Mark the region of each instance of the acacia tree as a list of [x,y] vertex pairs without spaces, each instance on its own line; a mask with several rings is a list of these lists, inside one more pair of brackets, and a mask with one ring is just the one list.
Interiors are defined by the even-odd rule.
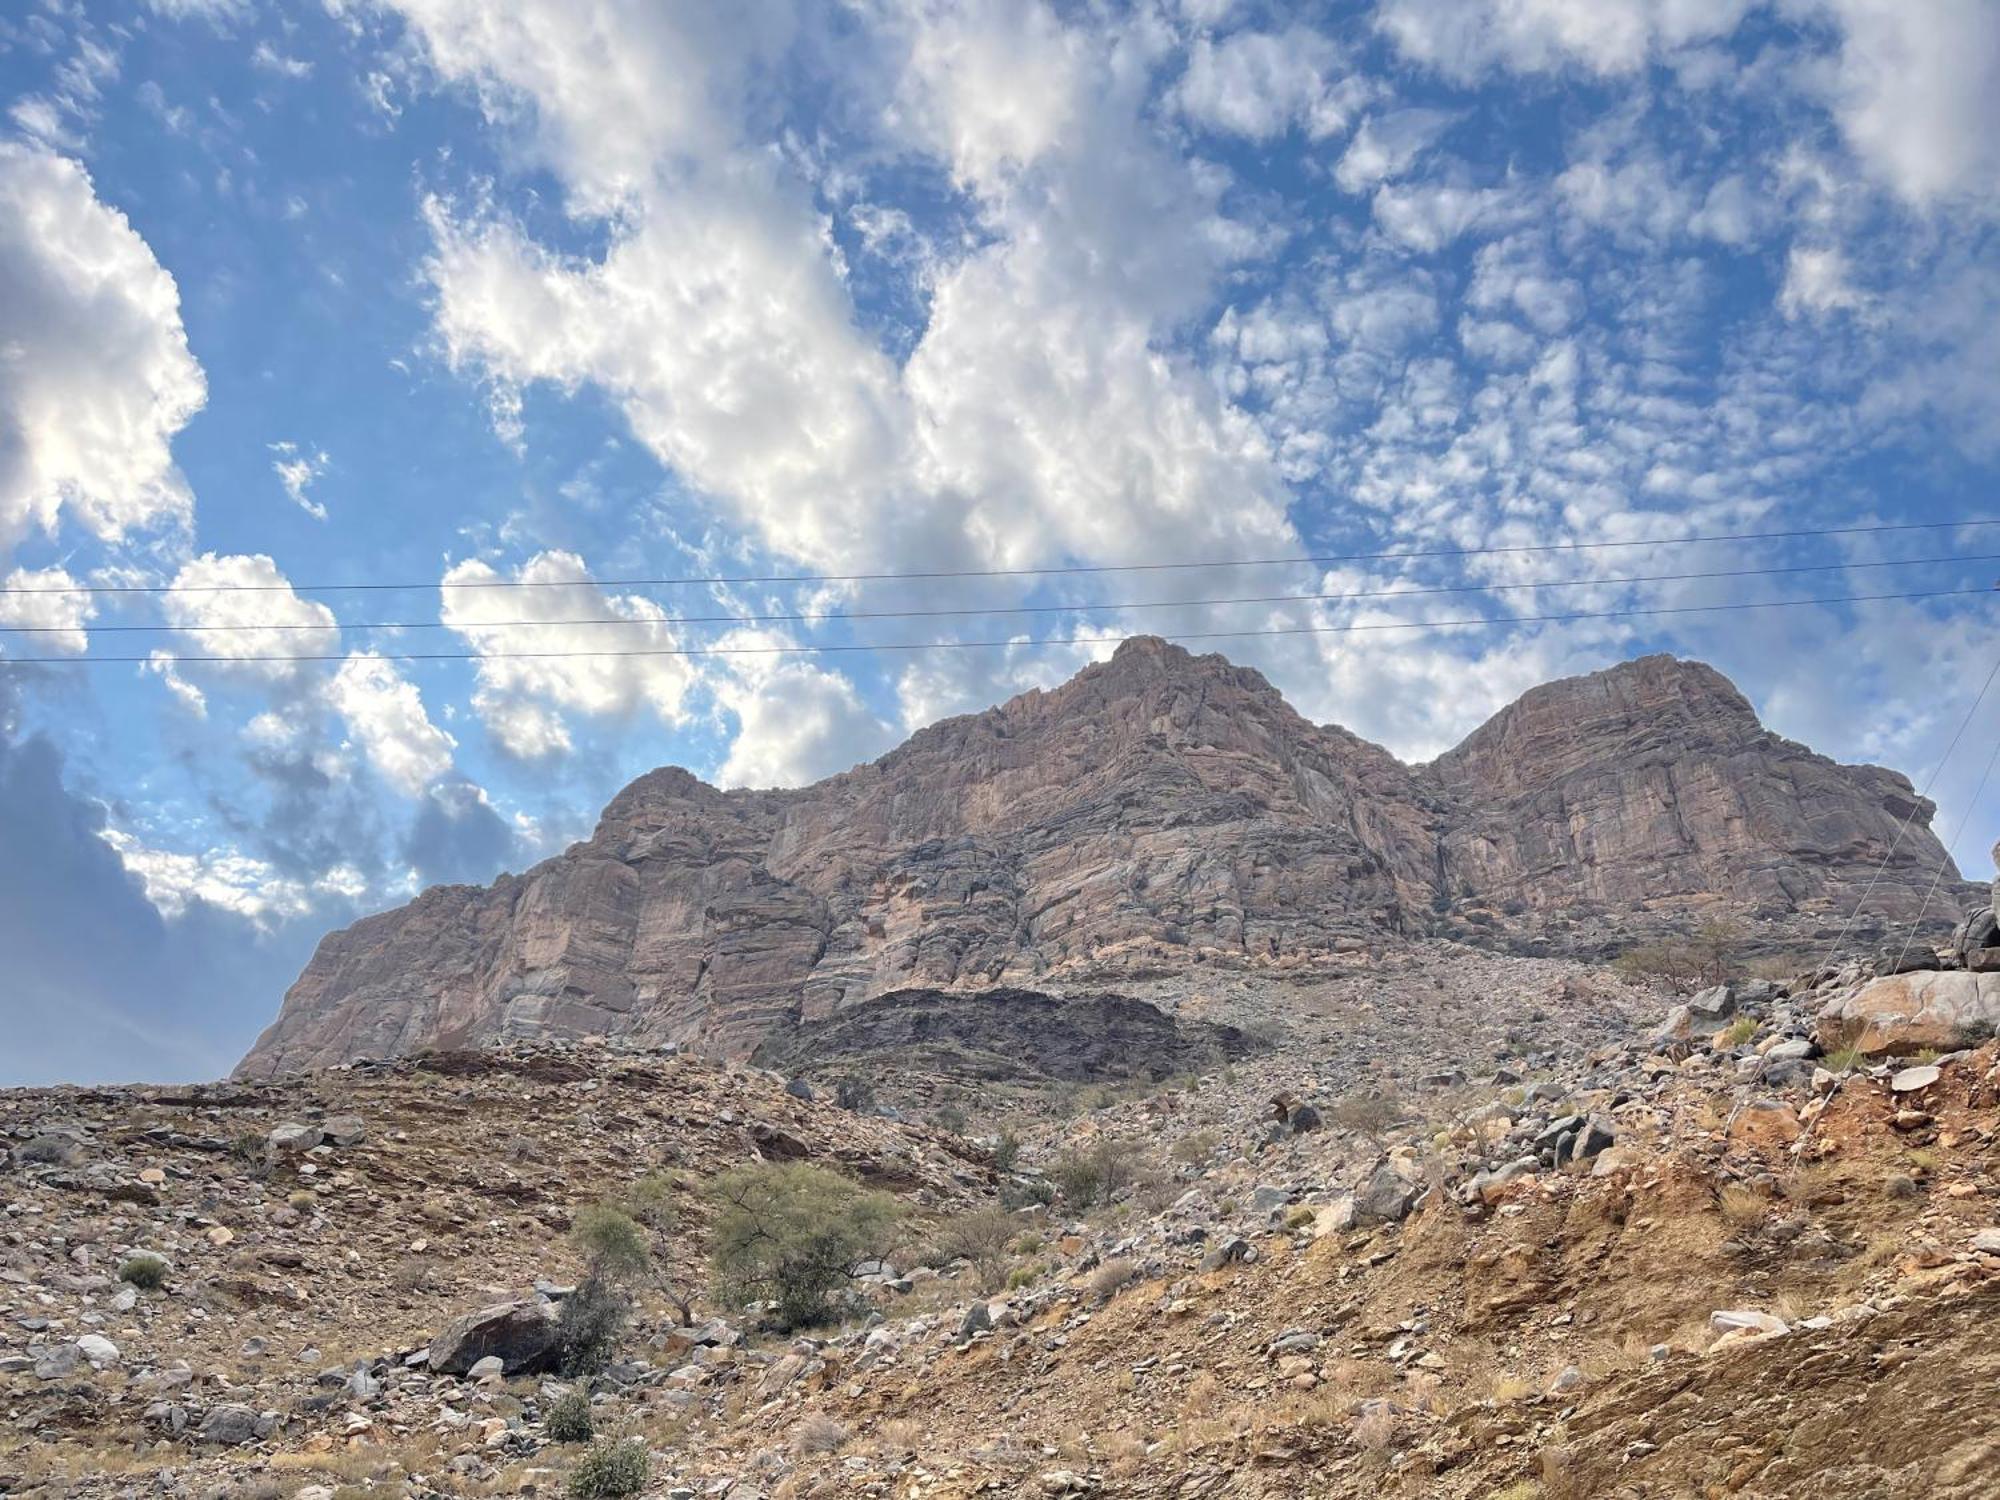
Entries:
[[833,1316],[833,1293],[889,1250],[901,1211],[893,1197],[865,1189],[837,1173],[803,1163],[746,1165],[717,1176],[704,1191],[715,1211],[711,1229],[711,1265],[720,1291],[732,1301],[772,1303],[776,1323],[787,1329],[824,1322]]

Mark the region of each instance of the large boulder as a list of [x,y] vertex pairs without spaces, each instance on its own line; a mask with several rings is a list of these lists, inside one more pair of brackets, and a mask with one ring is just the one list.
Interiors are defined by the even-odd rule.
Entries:
[[1821,1044],[1830,1052],[1853,1046],[1866,1055],[1907,1055],[1922,1051],[1946,1052],[1977,1044],[2000,1031],[2000,973],[1944,972],[1906,973],[1878,979],[1849,994],[1836,997],[1821,1010],[1816,1024]]
[[553,1364],[556,1353],[557,1312],[552,1304],[530,1299],[495,1304],[461,1316],[436,1335],[429,1346],[428,1363],[433,1372],[460,1375],[467,1374],[478,1361],[491,1355],[502,1359],[506,1375],[537,1372]]
[[1415,1201],[1418,1190],[1417,1185],[1404,1179],[1390,1162],[1385,1161],[1378,1165],[1367,1181],[1354,1194],[1355,1219],[1359,1222],[1398,1222],[1407,1217]]

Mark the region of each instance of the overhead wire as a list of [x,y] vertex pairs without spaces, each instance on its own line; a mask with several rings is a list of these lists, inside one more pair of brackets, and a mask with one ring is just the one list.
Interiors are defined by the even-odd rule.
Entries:
[[449,589],[527,589],[572,587],[585,582],[601,588],[626,588],[761,584],[809,584],[1109,574],[1433,559],[1717,543],[1805,539],[1959,529],[2000,525],[2000,518],[1964,519],[1652,537],[1340,553],[1319,553],[1248,559],[1209,558],[1181,561],[1045,565],[1009,568],[916,570],[837,574],[813,573],[586,579],[524,579],[327,582],[300,584],[280,580],[271,583],[0,585],[0,595],[138,595],[277,592],[307,593]]
[[1994,748],[1966,804],[1950,839],[1946,843],[1929,887],[1913,918],[1892,972],[1899,972],[1947,869],[1952,863],[1952,849],[1962,836],[1996,767],[2000,762],[2000,733],[1994,736]]
[[[1994,596],[1991,588],[1958,588],[1698,605],[1637,607],[1540,615],[1487,616],[1435,621],[1370,621],[1331,625],[1274,627],[1169,633],[1167,640],[1184,641],[1332,635],[1375,631],[1479,628],[1639,617],[1656,617],[1766,609],[1969,596]],[[790,644],[777,646],[731,646],[608,648],[483,652],[374,652],[377,659],[408,662],[650,657],[773,656],[1094,645],[1113,637],[1106,635],[1013,639]],[[0,657],[0,666],[124,664],[165,665],[335,662],[349,660],[349,653],[313,653],[193,654],[154,652],[145,654],[14,657]]]
[[1928,565],[2000,561],[2000,552],[1639,575],[1615,575],[1342,591],[1270,594],[1213,598],[864,610],[844,610],[696,615],[462,621],[441,619],[367,622],[278,621],[21,624],[0,625],[0,634],[64,634],[83,629],[91,634],[168,632],[179,633],[274,631],[368,631],[425,629],[480,630],[621,626],[630,627],[788,623],[823,623],[853,620],[941,618],[987,615],[1042,615],[1299,603],[1327,603],[1598,586],[1608,587]]
[[2000,660],[1997,660],[1980,687],[1942,753],[1918,791],[1918,799],[1902,820],[1892,841],[1874,870],[1868,883],[1820,962],[1812,972],[1822,972],[1838,960],[1848,936],[1930,794],[2000,673]]

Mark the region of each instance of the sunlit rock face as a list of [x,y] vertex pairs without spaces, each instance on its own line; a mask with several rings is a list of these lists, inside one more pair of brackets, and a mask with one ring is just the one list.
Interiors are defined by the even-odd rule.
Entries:
[[1648,927],[1720,913],[1806,935],[1844,917],[1912,812],[1916,816],[1867,904],[1877,920],[1911,916],[1945,853],[1927,828],[1932,810],[1897,772],[1840,765],[1763,729],[1743,696],[1712,668],[1659,655],[1534,689],[1430,765],[1411,767],[1339,727],[1309,724],[1257,672],[1141,637],[1060,687],[929,727],[878,761],[797,791],[718,791],[676,767],[644,775],[612,799],[590,840],[490,887],[442,887],[328,937],[239,1071],[260,1076],[363,1057],[540,1033],[629,1035],[743,1056],[780,1031],[898,988],[1053,987],[1173,973],[1305,969],[1384,941],[1442,933],[1513,946],[1600,951]]

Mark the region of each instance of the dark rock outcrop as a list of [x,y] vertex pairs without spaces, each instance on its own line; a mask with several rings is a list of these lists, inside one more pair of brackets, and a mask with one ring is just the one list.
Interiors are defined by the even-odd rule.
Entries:
[[1122,980],[1219,968],[1289,972],[1381,939],[1438,931],[1597,950],[1631,926],[1730,913],[1811,931],[1845,916],[1908,817],[1913,820],[1868,904],[1876,921],[1910,918],[1945,854],[1927,828],[1931,809],[1896,772],[1837,764],[1762,729],[1748,703],[1713,669],[1659,655],[1534,690],[1429,766],[1411,767],[1342,729],[1309,724],[1256,672],[1142,637],[1060,687],[932,726],[878,761],[797,791],[720,791],[673,767],[642,776],[611,801],[590,840],[492,887],[444,886],[328,937],[239,1071],[249,1077],[516,1036],[614,1034],[747,1055],[767,1040],[892,991],[1115,986]]
[[756,1049],[752,1062],[781,1071],[834,1070],[856,1059],[984,1081],[1081,1082],[1140,1080],[1155,1082],[1240,1059],[1253,1049],[1249,1037],[1232,1027],[1180,1022],[1149,1003],[1110,994],[1065,998],[1020,989],[1002,988],[968,993],[923,989],[897,991],[847,1006],[828,1017],[777,1032]]

